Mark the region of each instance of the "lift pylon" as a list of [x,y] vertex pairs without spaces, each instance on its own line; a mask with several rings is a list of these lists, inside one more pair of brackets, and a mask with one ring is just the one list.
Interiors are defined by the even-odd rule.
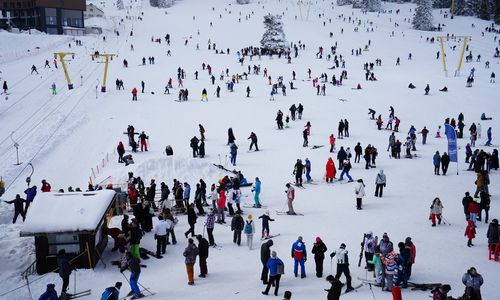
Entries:
[[58,52],[54,53],[54,56],[59,57],[59,59],[63,68],[64,73],[66,81],[67,81],[68,87],[69,90],[73,89],[73,85],[70,79],[67,69],[65,58],[66,55],[71,55],[73,58],[75,54],[76,53],[64,52]]
[[108,71],[109,60],[112,60],[112,57],[117,55],[115,54],[108,54],[104,53],[106,54],[95,54],[92,56],[97,57],[103,57],[105,66],[103,79],[101,88],[101,92],[106,92],[107,70]]

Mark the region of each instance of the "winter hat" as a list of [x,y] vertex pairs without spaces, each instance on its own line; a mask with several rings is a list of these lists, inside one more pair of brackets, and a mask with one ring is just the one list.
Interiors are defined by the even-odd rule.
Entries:
[[321,238],[320,237],[316,237],[316,243],[320,243],[321,242]]
[[120,289],[122,285],[122,282],[116,282],[115,285],[116,288]]
[[363,183],[363,180],[362,179],[358,179],[357,182]]
[[301,241],[303,240],[302,236],[298,236],[298,240]]
[[343,242],[340,246],[340,248],[345,249],[346,247],[346,246]]
[[373,235],[372,231],[369,231],[365,234],[368,236],[372,236]]
[[271,253],[271,257],[276,258],[277,256],[277,252],[276,251],[272,251]]
[[441,286],[441,290],[446,293],[450,291],[451,290],[451,286],[449,284],[445,284]]
[[252,214],[248,214],[248,218],[247,216],[248,220],[252,220]]
[[269,210],[266,210],[265,213],[265,215],[269,216]]
[[408,244],[409,243],[412,241],[411,238],[412,237],[406,237],[405,242],[406,243]]

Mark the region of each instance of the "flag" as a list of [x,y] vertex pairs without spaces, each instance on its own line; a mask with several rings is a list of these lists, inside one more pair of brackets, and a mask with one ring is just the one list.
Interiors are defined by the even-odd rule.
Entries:
[[445,133],[447,137],[448,145],[448,154],[450,158],[450,162],[458,162],[457,149],[457,145],[456,132],[454,128],[450,125],[449,124],[445,124]]

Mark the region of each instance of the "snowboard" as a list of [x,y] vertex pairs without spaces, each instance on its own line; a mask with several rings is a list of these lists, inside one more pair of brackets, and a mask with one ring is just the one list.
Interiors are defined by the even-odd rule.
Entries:
[[364,283],[370,284],[376,286],[380,287],[381,285],[381,283],[377,283],[376,281],[362,278],[358,277],[357,278],[358,280],[363,282]]
[[305,216],[301,213],[289,214],[287,212],[283,211],[276,211],[276,214],[279,215],[283,215],[298,216]]
[[363,286],[363,284],[359,284],[359,285],[353,287],[353,290],[349,291],[350,292],[345,291],[341,294],[345,294],[350,293],[352,292],[356,292],[355,291],[357,292],[357,288],[358,289]]

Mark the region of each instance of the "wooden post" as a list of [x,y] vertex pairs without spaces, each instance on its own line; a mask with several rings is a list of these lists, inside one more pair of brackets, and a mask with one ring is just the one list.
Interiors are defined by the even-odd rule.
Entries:
[[89,246],[88,242],[86,242],[86,250],[88,258],[89,264],[89,268],[95,269],[93,268],[95,267],[93,267],[90,253]]

